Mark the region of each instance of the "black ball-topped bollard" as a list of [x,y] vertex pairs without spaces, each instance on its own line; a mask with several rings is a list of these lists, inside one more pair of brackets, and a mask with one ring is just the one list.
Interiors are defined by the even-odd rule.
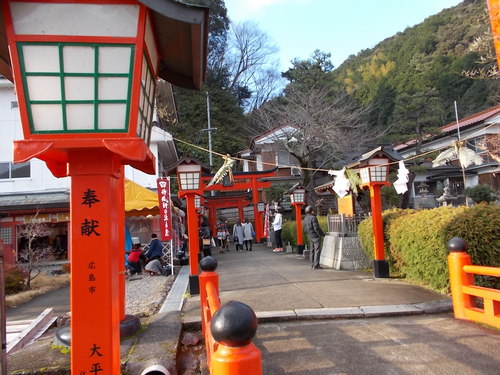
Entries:
[[214,257],[210,256],[205,256],[207,257],[202,258],[199,264],[199,265],[203,272],[204,271],[209,272],[213,272],[217,269],[218,263],[216,259]]
[[257,318],[251,307],[241,302],[235,301],[231,301],[219,308],[212,318],[210,326],[213,337],[217,342],[230,347],[242,347],[248,345],[256,334],[257,326]]
[[450,252],[466,252],[468,249],[468,245],[466,241],[462,239],[457,237],[454,237],[448,241],[446,245],[446,249]]

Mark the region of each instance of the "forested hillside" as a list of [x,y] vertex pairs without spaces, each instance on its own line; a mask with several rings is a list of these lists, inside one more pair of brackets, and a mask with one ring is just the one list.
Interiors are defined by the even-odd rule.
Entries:
[[455,7],[448,9],[428,18],[423,22],[381,42],[372,49],[362,51],[357,56],[351,56],[332,73],[337,84],[345,89],[350,96],[371,108],[368,120],[371,126],[391,127],[392,141],[432,130],[455,119],[454,100],[458,103],[459,116],[464,117],[499,103],[500,80],[491,78],[470,78],[467,73],[479,69],[488,69],[488,64],[481,63],[481,57],[493,50],[491,31],[488,16],[486,0],[466,0]]
[[[345,160],[348,153],[359,152],[353,148],[369,147],[384,142],[396,142],[430,133],[443,125],[455,120],[454,104],[456,100],[460,119],[499,103],[500,94],[500,78],[490,71],[497,63],[488,56],[494,52],[486,0],[468,0],[428,18],[420,24],[409,28],[348,59],[336,69],[331,64],[329,54],[316,50],[308,60],[293,60],[293,66],[286,72],[278,72],[272,58],[276,50],[255,24],[232,25],[223,0],[195,0],[210,6],[209,49],[207,80],[202,92],[175,89],[179,123],[169,129],[175,137],[208,148],[207,115],[207,92],[210,98],[210,125],[218,129],[213,132],[213,149],[219,153],[235,155],[240,150],[248,146],[252,137],[286,122],[297,127],[298,133],[293,136],[301,142],[285,142],[282,146],[298,159],[301,167],[317,167],[320,160],[324,168]],[[178,143],[181,156],[188,153],[208,163],[208,154]],[[310,151],[310,145],[323,144],[316,154]],[[217,157],[215,163],[222,162]]]

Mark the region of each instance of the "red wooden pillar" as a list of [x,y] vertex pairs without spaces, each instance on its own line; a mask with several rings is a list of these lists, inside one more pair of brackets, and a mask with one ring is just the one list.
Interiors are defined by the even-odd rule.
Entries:
[[376,184],[370,183],[369,190],[370,188],[370,196],[372,216],[374,243],[374,269],[375,277],[389,277],[389,270],[387,261],[385,260],[384,243],[383,223],[382,218],[381,191],[382,184]]
[[294,203],[295,209],[296,222],[297,246],[299,247],[303,247],[303,236],[302,223],[301,210],[302,204],[300,203]]
[[71,373],[76,374],[93,373],[120,374],[120,343],[119,330],[120,312],[118,278],[118,267],[116,259],[116,246],[118,242],[118,225],[122,224],[119,220],[118,210],[123,211],[124,207],[119,207],[119,190],[124,188],[120,185],[121,163],[119,156],[103,149],[95,149],[90,152],[86,149],[76,149],[68,152],[69,173],[71,180],[70,210],[71,214],[71,273],[70,296],[72,317],[71,322]]
[[188,239],[189,261],[190,270],[189,283],[190,292],[192,295],[199,294],[199,290],[198,275],[199,271],[198,266],[199,242],[199,236],[198,217],[195,205],[195,198],[196,192],[192,192],[188,193],[185,193],[186,200]]
[[124,170],[122,165],[119,179],[118,198],[118,207],[123,207],[123,210],[117,209],[118,218],[118,237],[115,251],[118,264],[119,294],[120,312],[120,321],[124,321],[126,313],[125,308],[126,304],[125,279],[126,268],[125,267],[125,211],[124,174]]
[[238,216],[241,222],[243,222],[244,218],[244,214],[243,203],[242,201],[238,201],[237,206],[238,204]]
[[211,201],[209,205],[208,204],[209,216],[209,224],[211,232],[214,237],[216,237],[216,230],[217,216],[217,212],[215,206]]

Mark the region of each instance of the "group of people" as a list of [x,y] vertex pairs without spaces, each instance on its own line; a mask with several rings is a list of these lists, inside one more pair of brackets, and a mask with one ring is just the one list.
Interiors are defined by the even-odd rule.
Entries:
[[128,255],[127,262],[129,273],[132,275],[137,274],[141,274],[143,269],[151,275],[165,275],[165,269],[162,264],[161,259],[163,252],[163,246],[160,240],[158,239],[156,234],[152,234],[148,250],[144,252],[140,243],[133,245],[131,250]]
[[[152,234],[149,249],[144,253],[141,244],[134,244],[132,249],[128,255],[127,263],[130,274],[137,274],[141,273],[143,269],[151,275],[165,274],[164,268],[161,262],[161,258],[163,253],[162,244],[156,234]],[[252,223],[246,218],[242,222],[238,218],[233,227],[231,236],[227,224],[227,219],[219,218],[216,227],[216,237],[219,243],[220,251],[221,254],[229,250],[229,244],[231,237],[236,247],[236,252],[252,251],[253,238],[255,237],[255,233]],[[320,226],[316,216],[314,210],[311,206],[306,206],[305,211],[306,216],[303,221],[303,228],[307,234],[311,245],[311,270],[323,268],[319,265],[321,247],[321,238],[325,235]],[[203,253],[203,256],[211,256],[211,248],[214,244],[208,221],[205,217],[200,224],[200,249]],[[276,207],[274,219],[272,223],[273,227],[276,246],[273,252],[283,252],[282,231],[283,219],[280,207]]]
[[[233,226],[232,235],[232,240],[236,247],[236,252],[252,251],[253,240],[255,233],[252,223],[246,217],[243,222],[243,224],[239,218]],[[229,244],[231,236],[227,224],[227,219],[219,218],[219,219],[216,225],[216,233],[220,248],[220,254],[229,251]]]

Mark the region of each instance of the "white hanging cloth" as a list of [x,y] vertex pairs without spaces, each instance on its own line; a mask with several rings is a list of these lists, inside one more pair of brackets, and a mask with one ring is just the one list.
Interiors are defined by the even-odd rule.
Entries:
[[393,185],[395,189],[398,194],[404,194],[408,189],[407,184],[409,180],[408,173],[409,175],[409,171],[406,167],[403,160],[401,160],[400,162],[399,160],[398,178],[393,184]]
[[341,198],[345,196],[349,192],[350,188],[350,183],[345,174],[345,166],[341,171],[337,171],[329,170],[328,174],[336,176],[335,179],[334,186],[333,184],[333,189],[337,195]]

